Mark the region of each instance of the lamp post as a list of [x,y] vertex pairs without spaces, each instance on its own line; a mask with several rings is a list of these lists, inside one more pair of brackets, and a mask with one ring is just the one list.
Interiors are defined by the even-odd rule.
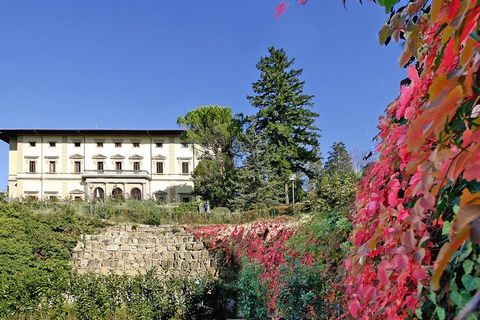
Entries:
[[89,214],[92,215],[92,203],[93,197],[92,192],[93,188],[93,184],[89,184],[88,187],[90,191],[88,195]]
[[292,181],[292,212],[295,213],[294,205],[295,203],[295,189],[294,191],[295,185],[296,176],[293,172],[289,177],[289,180]]

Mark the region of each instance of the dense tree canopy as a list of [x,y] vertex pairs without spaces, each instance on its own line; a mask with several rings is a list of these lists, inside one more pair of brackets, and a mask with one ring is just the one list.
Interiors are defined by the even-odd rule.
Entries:
[[[292,173],[302,173],[309,177],[313,177],[314,173],[311,164],[318,161],[318,146],[319,130],[314,124],[317,114],[310,109],[313,107],[312,96],[303,93],[304,82],[298,78],[302,73],[302,69],[293,69],[294,59],[289,59],[283,49],[278,49],[270,47],[268,56],[261,58],[257,65],[260,72],[260,77],[252,86],[254,95],[248,97],[248,101],[258,110],[247,125],[247,130],[253,130],[264,138],[266,144],[272,147],[269,156],[270,165],[274,169],[276,176],[286,182]],[[288,204],[288,188],[284,193]]]
[[269,155],[273,152],[272,147],[266,143],[266,139],[260,134],[258,135],[252,126],[246,132],[241,135],[238,144],[238,151],[239,160],[243,164],[238,169],[236,174],[234,198],[231,200],[234,207],[242,209],[261,208],[270,207],[281,203],[282,191],[283,184],[277,176],[269,160]]
[[232,177],[234,173],[234,142],[240,132],[240,123],[233,117],[231,108],[214,105],[212,106],[201,106],[192,111],[188,112],[184,117],[179,117],[177,122],[187,130],[183,138],[194,146],[198,146],[196,152],[200,154],[200,161],[195,169],[193,174],[195,187],[195,193],[202,196],[205,200],[209,200],[213,206],[225,206],[232,197]]

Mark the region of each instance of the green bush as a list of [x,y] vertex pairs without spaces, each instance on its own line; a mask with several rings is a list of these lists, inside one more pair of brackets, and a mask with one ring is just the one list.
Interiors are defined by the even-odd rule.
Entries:
[[[278,216],[284,213],[291,215],[291,207],[283,207],[267,209],[251,210],[244,212],[232,212],[227,208],[221,207],[213,208],[210,214],[204,213],[200,213],[198,209],[198,204],[193,202],[167,205],[160,204],[152,200],[144,200],[140,201],[131,199],[120,202],[114,199],[107,199],[96,203],[86,207],[88,212],[98,218],[110,220],[114,222],[129,222],[153,225],[168,224],[222,224],[227,223],[238,224],[251,222],[263,218],[270,218]],[[300,210],[301,204],[295,207]]]
[[223,214],[223,215],[227,214],[231,214],[231,210],[229,208],[225,207],[216,207],[211,210],[211,214],[214,215],[219,214],[219,215]]
[[352,228],[351,222],[347,219],[349,214],[348,209],[338,208],[329,212],[320,212],[322,211],[313,212],[306,218],[308,219],[297,231],[288,242],[289,246],[302,255],[307,254],[311,254],[316,261],[320,261],[333,271],[343,263],[343,259],[348,250],[349,243],[348,238]]
[[319,270],[318,266],[314,265],[309,266],[301,263],[298,259],[290,259],[286,264],[281,267],[280,286],[280,293],[276,304],[280,312],[286,320],[319,319],[328,319],[327,314],[325,311],[325,303],[323,299],[325,295],[324,288],[325,284]]
[[218,311],[216,306],[219,282],[209,277],[192,278],[180,277],[172,277],[160,279],[155,276],[155,270],[151,270],[148,274],[133,277],[113,275],[107,276],[102,276],[90,274],[73,277],[71,288],[69,294],[74,303],[74,310],[79,319],[113,319],[121,314],[129,319],[212,319]]
[[76,244],[80,234],[93,232],[103,225],[99,220],[75,215],[67,211],[54,210],[47,214],[35,214],[28,206],[18,203],[0,203],[0,315],[5,317],[38,309],[53,305],[57,306],[62,304],[62,295],[68,286],[68,280],[70,272],[69,260],[71,255],[71,251]]
[[263,271],[263,267],[257,261],[250,262],[244,257],[242,263],[243,267],[239,275],[236,286],[238,293],[238,310],[241,317],[242,315],[245,319],[254,320],[267,319],[268,313],[267,305],[268,293],[267,287],[263,282],[261,278]]

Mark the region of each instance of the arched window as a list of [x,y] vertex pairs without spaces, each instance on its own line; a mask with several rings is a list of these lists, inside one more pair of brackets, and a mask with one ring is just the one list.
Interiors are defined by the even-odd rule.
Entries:
[[98,187],[93,190],[93,196],[95,200],[103,200],[105,196],[105,192],[103,188],[99,187]]
[[123,193],[122,189],[121,189],[117,187],[115,188],[114,188],[112,192],[112,196],[115,198],[123,198]]
[[137,200],[141,200],[142,198],[142,193],[140,189],[135,187],[136,188],[132,188],[130,193],[130,197],[133,199]]

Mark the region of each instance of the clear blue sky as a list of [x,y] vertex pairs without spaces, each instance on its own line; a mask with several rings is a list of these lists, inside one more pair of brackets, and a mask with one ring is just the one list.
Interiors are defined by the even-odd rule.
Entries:
[[[322,130],[321,147],[325,156],[333,141],[344,141],[349,149],[366,150],[374,146],[370,139],[377,134],[376,124],[387,104],[398,95],[399,83],[406,73],[397,64],[400,49],[397,44],[382,48],[377,42],[377,32],[385,20],[384,9],[371,3],[361,4],[350,0],[346,11],[338,0],[310,0],[304,7],[292,6],[279,20],[273,15],[277,0],[104,1],[100,0],[76,1],[7,1],[0,1],[0,128],[176,128],[176,118],[199,105],[218,104],[232,107],[235,112],[254,113],[245,97],[251,93],[251,85],[259,76],[255,66],[260,57],[266,55],[268,46],[283,47],[289,56],[296,59],[296,68],[304,68],[305,92],[315,95],[315,111],[321,113],[317,123]],[[0,191],[6,187],[8,159],[6,143],[0,143]]]

